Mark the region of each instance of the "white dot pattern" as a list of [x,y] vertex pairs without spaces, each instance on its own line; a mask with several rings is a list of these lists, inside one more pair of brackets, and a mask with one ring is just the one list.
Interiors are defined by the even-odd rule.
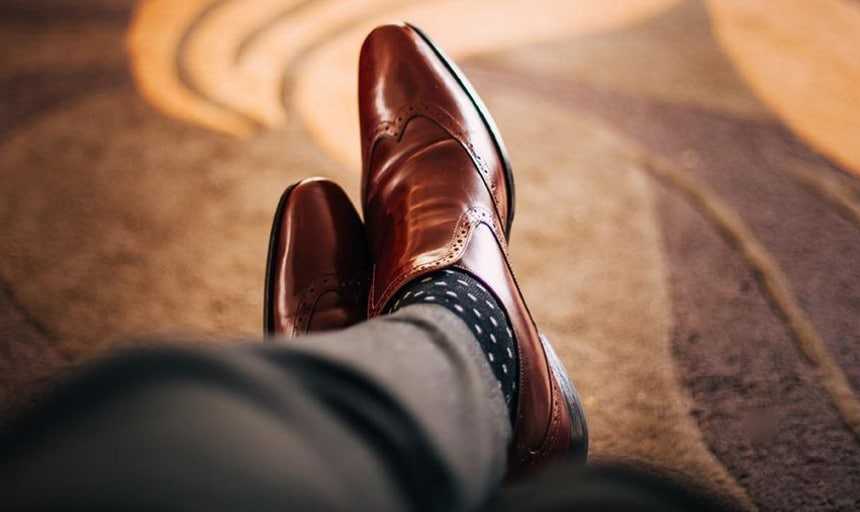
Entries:
[[391,313],[414,304],[431,303],[447,308],[466,322],[485,354],[491,369],[498,380],[504,397],[509,406],[513,421],[517,394],[518,362],[516,343],[504,308],[490,291],[469,273],[445,269],[422,277],[405,285],[389,304],[393,304],[388,312]]

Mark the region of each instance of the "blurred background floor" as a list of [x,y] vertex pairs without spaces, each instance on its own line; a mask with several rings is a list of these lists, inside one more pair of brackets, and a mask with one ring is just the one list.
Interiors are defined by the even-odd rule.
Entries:
[[860,4],[854,0],[759,0],[495,1],[121,0],[5,0],[0,7],[0,184],[0,403],[7,416],[65,369],[143,335],[259,336],[264,258],[271,215],[283,187],[309,174],[334,178],[357,198],[359,172],[355,79],[358,49],[365,34],[376,24],[408,19],[426,30],[461,63],[500,124],[515,166],[519,205],[510,250],[536,319],[555,342],[583,396],[591,424],[594,459],[642,460],[703,480],[761,510],[852,510],[860,507],[860,87]]

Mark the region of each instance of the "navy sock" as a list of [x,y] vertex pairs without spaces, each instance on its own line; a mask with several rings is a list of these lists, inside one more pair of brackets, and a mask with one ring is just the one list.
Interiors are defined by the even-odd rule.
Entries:
[[512,424],[515,418],[518,389],[518,356],[516,340],[505,310],[490,291],[470,274],[456,269],[446,269],[431,273],[414,280],[401,288],[389,303],[388,314],[408,306],[416,304],[437,304],[451,311],[466,322],[486,356],[492,370],[497,379],[509,409]]

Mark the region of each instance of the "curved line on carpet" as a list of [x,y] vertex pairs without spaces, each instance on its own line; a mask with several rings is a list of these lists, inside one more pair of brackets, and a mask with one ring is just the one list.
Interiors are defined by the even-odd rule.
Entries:
[[718,194],[673,163],[649,152],[631,142],[627,142],[634,149],[631,155],[634,161],[655,178],[679,192],[722,233],[729,243],[738,249],[753,271],[755,277],[788,327],[805,357],[817,370],[820,382],[828,393],[842,419],[860,442],[860,401],[854,393],[844,373],[830,353],[814,325],[798,302],[786,276],[775,259],[738,214],[721,199]]
[[203,101],[237,116],[240,120],[248,124],[252,131],[260,131],[265,127],[262,123],[244,113],[232,108],[231,106],[209,96],[194,82],[186,68],[188,44],[193,35],[197,30],[216,9],[236,0],[214,0],[196,14],[194,18],[185,28],[174,51],[174,67],[179,83]]
[[274,15],[262,25],[244,37],[235,48],[232,61],[234,65],[238,65],[244,57],[250,47],[254,45],[260,37],[277,25],[298,15],[319,0],[303,0],[298,3],[284,8],[281,11]]
[[851,222],[860,229],[860,200],[841,180],[826,173],[824,169],[816,169],[810,170],[792,161],[786,169],[799,184],[808,190],[817,195],[838,212],[842,217]]
[[860,176],[860,149],[855,136],[860,103],[860,90],[855,86],[860,78],[856,48],[860,42],[860,11],[856,0],[820,0],[816,2],[791,1],[782,3],[778,14],[765,2],[706,0],[706,4],[714,38],[753,93],[792,131],[809,145],[836,162],[847,171]]
[[284,63],[284,72],[281,77],[278,89],[281,93],[281,105],[289,109],[291,100],[295,71],[301,68],[302,62],[315,50],[321,47],[335,35],[357,26],[363,22],[383,14],[395,3],[399,8],[421,2],[419,0],[388,2],[334,26],[315,39],[308,42],[297,52],[295,57]]

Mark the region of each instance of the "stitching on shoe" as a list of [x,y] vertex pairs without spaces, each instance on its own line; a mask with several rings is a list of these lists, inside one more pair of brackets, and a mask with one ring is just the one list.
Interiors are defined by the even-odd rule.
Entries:
[[336,274],[327,274],[315,280],[304,289],[300,295],[300,299],[294,313],[290,316],[295,319],[291,335],[294,336],[299,333],[307,332],[308,327],[316,304],[319,298],[324,294],[330,292],[338,292],[343,295],[350,293],[359,293],[363,286],[367,281],[361,278],[356,278],[338,281]]
[[[460,217],[445,247],[443,254],[430,262],[419,265],[405,265],[397,269],[392,274],[400,276],[390,282],[380,294],[378,303],[375,299],[374,294],[375,286],[371,288],[370,299],[370,316],[374,316],[379,313],[385,302],[390,296],[405,283],[421,274],[452,264],[461,258],[477,227],[482,224],[490,228],[500,242],[504,240],[497,216],[484,207],[474,206],[467,209]],[[502,248],[504,256],[508,256],[506,243],[498,243]],[[374,281],[375,285],[375,268],[374,269]]]
[[523,459],[524,462],[531,458],[531,463],[541,462],[541,459],[555,450],[557,442],[559,438],[559,431],[558,426],[561,420],[559,396],[561,392],[553,376],[551,398],[552,402],[550,423],[548,429],[550,433],[544,440],[536,452],[526,451],[527,455]]
[[378,140],[384,136],[399,138],[408,123],[416,117],[424,117],[438,124],[462,145],[473,161],[490,193],[497,211],[501,201],[498,183],[494,182],[488,164],[476,151],[473,144],[469,142],[469,133],[448,112],[436,105],[424,102],[408,105],[399,110],[394,120],[381,121],[373,131],[367,136],[367,153],[364,161],[368,161]]

